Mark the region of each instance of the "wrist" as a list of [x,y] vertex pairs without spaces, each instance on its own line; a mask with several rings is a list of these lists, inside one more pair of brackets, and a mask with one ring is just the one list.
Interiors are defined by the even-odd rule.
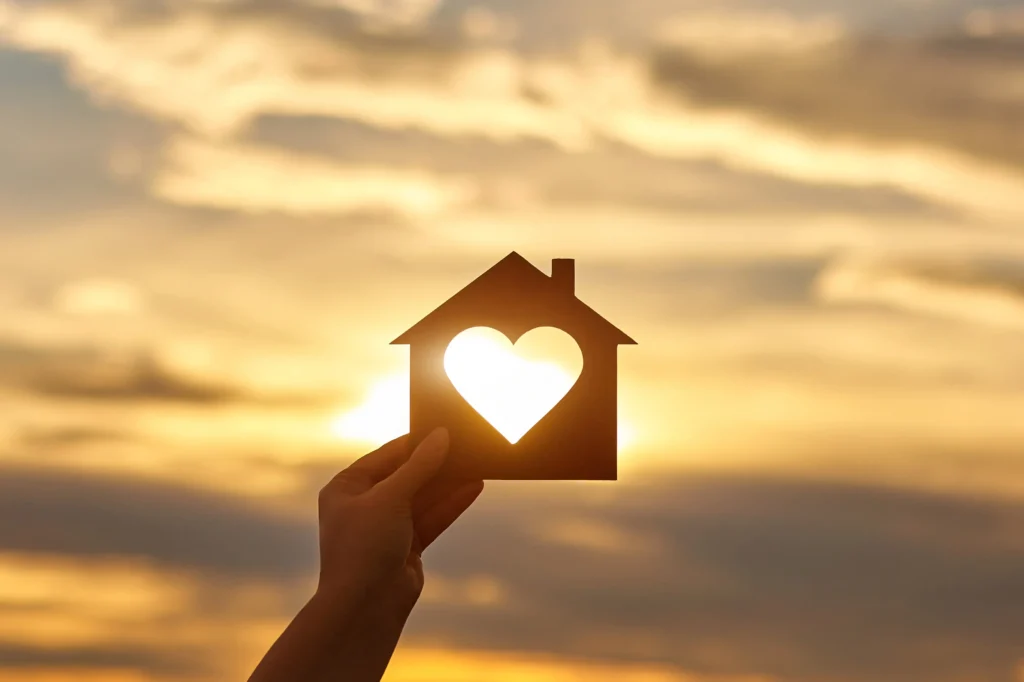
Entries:
[[361,598],[356,597],[354,592],[318,589],[304,608],[307,625],[320,633],[322,647],[316,657],[318,674],[314,680],[342,679],[352,682],[380,682],[400,638],[411,609],[399,608],[376,595],[364,592]]
[[319,586],[305,605],[303,611],[308,613],[310,619],[326,627],[340,632],[344,632],[360,611],[364,600],[361,596],[360,590],[353,588],[345,588]]
[[271,648],[252,675],[249,682],[279,682],[283,680],[293,680],[297,682],[311,682],[322,679],[336,664],[336,652],[344,647],[358,621],[357,603],[353,597],[345,598],[341,595],[327,595],[318,591],[310,598]]
[[353,624],[360,629],[389,629],[395,627],[402,628],[409,616],[417,601],[416,595],[405,594],[402,590],[388,589],[387,585],[373,584],[353,585],[320,585],[309,601],[308,606],[315,618],[341,631],[347,631]]

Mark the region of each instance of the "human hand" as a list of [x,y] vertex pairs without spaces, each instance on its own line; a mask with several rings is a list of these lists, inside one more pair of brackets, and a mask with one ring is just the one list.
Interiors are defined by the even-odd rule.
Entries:
[[270,649],[250,678],[250,682],[314,682],[344,680],[351,682],[379,682],[396,647],[404,625],[423,588],[422,552],[470,506],[483,490],[483,481],[455,481],[436,478],[448,451],[448,431],[437,428],[410,453],[407,437],[399,438],[360,459],[334,477],[319,493],[321,568],[317,592]]
[[422,552],[470,506],[483,490],[483,481],[439,481],[434,479],[445,460],[449,443],[447,429],[439,428],[433,431],[409,454],[408,437],[402,437],[361,458],[337,475],[322,489],[319,499],[321,567],[318,596],[327,599],[345,598],[354,593],[394,609],[394,615],[403,619],[415,603],[423,587]]

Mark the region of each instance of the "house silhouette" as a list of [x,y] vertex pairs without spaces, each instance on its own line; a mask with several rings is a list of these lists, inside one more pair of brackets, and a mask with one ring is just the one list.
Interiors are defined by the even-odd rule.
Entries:
[[[415,443],[437,426],[447,426],[451,437],[446,473],[453,476],[492,479],[541,479],[614,480],[617,476],[617,346],[636,342],[577,298],[575,294],[575,264],[573,259],[553,259],[550,278],[517,253],[512,252],[392,342],[410,346],[410,431]],[[575,385],[554,408],[513,445],[461,396],[448,378],[444,368],[444,356],[450,342],[465,329],[482,326],[497,329],[514,342],[531,329],[550,326],[568,333],[579,344],[584,365]]]

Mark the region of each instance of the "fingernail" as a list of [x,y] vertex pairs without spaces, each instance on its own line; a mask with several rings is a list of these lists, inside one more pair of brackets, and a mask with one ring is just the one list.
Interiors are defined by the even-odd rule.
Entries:
[[447,451],[449,444],[449,431],[444,427],[438,427],[433,430],[421,443],[419,447],[427,451],[434,452]]

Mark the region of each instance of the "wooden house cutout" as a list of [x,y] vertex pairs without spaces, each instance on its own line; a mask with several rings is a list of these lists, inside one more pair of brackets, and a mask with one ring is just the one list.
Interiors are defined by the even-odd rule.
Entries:
[[[575,294],[575,265],[573,259],[554,259],[550,278],[518,254],[512,252],[392,342],[410,346],[410,432],[415,443],[439,425],[449,428],[450,450],[445,473],[452,476],[491,479],[532,479],[615,480],[617,476],[617,346],[636,342],[578,299]],[[490,327],[506,335],[513,343],[533,328],[555,326],[573,337],[582,352],[583,367],[576,383],[561,401],[513,445],[463,398],[445,373],[444,356],[451,341],[460,333],[472,327]]]

